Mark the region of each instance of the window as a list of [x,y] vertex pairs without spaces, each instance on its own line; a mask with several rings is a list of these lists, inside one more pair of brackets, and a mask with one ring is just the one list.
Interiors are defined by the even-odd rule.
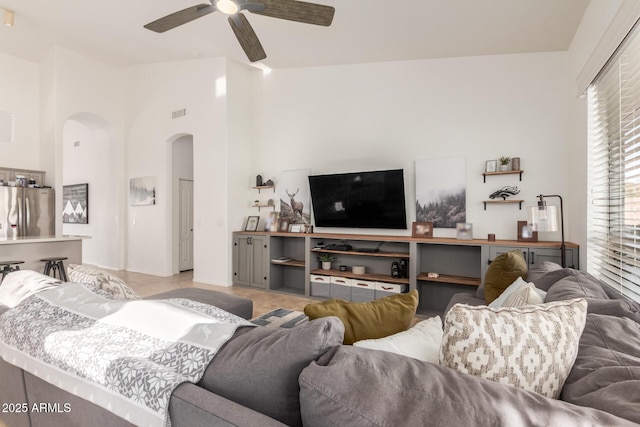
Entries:
[[626,296],[640,303],[640,29],[635,28],[588,89],[589,119],[589,193],[587,270]]

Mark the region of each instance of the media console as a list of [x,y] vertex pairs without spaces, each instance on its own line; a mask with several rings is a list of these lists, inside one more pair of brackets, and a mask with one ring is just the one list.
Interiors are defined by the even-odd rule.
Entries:
[[[419,314],[426,315],[442,314],[453,294],[462,292],[475,293],[490,262],[501,253],[515,249],[522,250],[531,268],[545,261],[561,262],[560,242],[521,242],[509,240],[459,240],[451,238],[415,238],[408,236],[390,236],[355,234],[253,232],[234,232],[233,237],[233,284],[260,288],[271,291],[291,293],[302,296],[323,298],[338,297],[355,301],[363,301],[394,293],[418,289],[420,296]],[[573,243],[566,243],[566,254],[567,266],[579,269],[579,246]],[[391,277],[391,265],[402,260],[408,264],[407,277]],[[330,270],[323,270],[317,256],[322,253],[331,253],[335,259]],[[354,274],[352,266],[364,267],[364,274]],[[438,273],[438,277],[428,277],[429,272]],[[347,271],[338,270],[341,265],[347,265]],[[352,246],[345,251],[344,245]]]

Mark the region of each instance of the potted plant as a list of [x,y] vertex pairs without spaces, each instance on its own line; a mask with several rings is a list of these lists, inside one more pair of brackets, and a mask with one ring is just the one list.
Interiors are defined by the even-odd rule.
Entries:
[[509,163],[511,159],[510,157],[503,156],[499,158],[500,166],[500,171],[508,171],[510,170],[510,166]]
[[330,270],[331,268],[331,263],[335,258],[332,254],[328,253],[322,253],[318,256],[318,260],[321,262],[323,271],[324,270]]

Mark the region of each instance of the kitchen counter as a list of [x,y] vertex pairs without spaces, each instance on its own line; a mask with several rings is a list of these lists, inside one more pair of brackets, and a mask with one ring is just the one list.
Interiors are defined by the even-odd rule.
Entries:
[[24,261],[25,263],[19,265],[21,270],[31,270],[43,272],[45,263],[39,260],[44,258],[55,257],[67,257],[68,259],[64,261],[64,265],[75,264],[82,264],[82,240],[90,238],[86,236],[62,236],[50,236],[44,237],[40,236],[28,237],[0,238],[0,261]]

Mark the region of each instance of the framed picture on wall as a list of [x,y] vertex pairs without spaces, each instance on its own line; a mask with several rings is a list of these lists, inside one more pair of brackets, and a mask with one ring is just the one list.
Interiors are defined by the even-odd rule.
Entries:
[[538,231],[533,231],[531,225],[529,225],[527,221],[517,221],[517,240],[523,242],[538,242]]
[[68,224],[88,224],[88,184],[83,184],[67,185],[63,186],[63,223]]

